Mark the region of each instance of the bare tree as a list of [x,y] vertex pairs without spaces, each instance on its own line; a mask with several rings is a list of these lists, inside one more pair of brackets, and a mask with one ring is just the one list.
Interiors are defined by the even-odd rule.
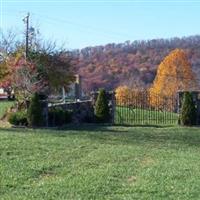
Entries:
[[17,36],[15,32],[13,32],[15,31],[11,29],[5,32],[2,31],[0,34],[0,49],[1,55],[6,56],[13,52],[17,49],[20,44],[20,42],[17,38]]

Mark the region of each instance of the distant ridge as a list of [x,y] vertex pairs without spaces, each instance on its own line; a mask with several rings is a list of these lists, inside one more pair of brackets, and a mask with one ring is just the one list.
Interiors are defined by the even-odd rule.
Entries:
[[106,45],[90,47],[87,47],[80,50],[76,50],[72,51],[73,59],[73,63],[75,64],[77,73],[79,73],[83,78],[83,89],[87,92],[98,89],[99,87],[103,87],[109,90],[116,88],[119,84],[132,84],[136,80],[139,85],[146,85],[151,84],[155,76],[157,67],[167,54],[172,50],[176,48],[180,48],[185,50],[189,58],[196,75],[200,77],[200,35],[196,35],[192,36],[179,38],[177,37],[169,39],[156,39],[148,40],[132,41],[134,42],[127,41],[123,43],[116,44],[112,43]]

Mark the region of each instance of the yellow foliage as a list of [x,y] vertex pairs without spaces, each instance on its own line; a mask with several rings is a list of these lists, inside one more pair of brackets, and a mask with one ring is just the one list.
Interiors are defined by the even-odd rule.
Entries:
[[116,104],[119,105],[125,105],[128,100],[130,92],[130,89],[126,86],[119,86],[115,91]]
[[[186,54],[183,49],[175,49],[162,61],[157,70],[157,74],[152,86],[149,91],[150,95],[150,102],[152,106],[156,106],[162,104],[165,98],[166,100],[169,97],[175,97],[177,93],[178,90],[193,90],[197,87],[197,83]],[[158,102],[157,97],[154,96],[160,96],[161,100]]]
[[116,104],[119,105],[124,106],[139,107],[144,108],[148,103],[148,94],[146,90],[132,89],[126,86],[120,86],[115,90]]

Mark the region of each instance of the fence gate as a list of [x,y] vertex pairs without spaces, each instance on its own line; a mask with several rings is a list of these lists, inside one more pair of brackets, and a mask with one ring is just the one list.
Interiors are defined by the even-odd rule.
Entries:
[[166,97],[156,94],[150,93],[145,90],[141,90],[143,91],[132,91],[130,94],[122,96],[116,98],[115,102],[115,106],[114,119],[115,124],[130,125],[149,125],[170,124],[177,124],[178,122],[177,104],[177,100],[175,96]]

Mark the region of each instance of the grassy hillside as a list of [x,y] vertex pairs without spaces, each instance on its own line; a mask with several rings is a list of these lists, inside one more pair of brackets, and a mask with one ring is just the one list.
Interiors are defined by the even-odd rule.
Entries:
[[1,177],[0,186],[0,193],[1,199],[17,200],[26,199],[46,199],[88,199],[150,199],[179,199],[183,200],[194,199],[200,199],[200,128],[159,127],[161,128],[149,127],[145,128],[139,127],[83,127],[68,127],[67,130],[40,130],[18,129],[0,129],[0,139],[1,143],[0,148],[1,159],[0,166]]

